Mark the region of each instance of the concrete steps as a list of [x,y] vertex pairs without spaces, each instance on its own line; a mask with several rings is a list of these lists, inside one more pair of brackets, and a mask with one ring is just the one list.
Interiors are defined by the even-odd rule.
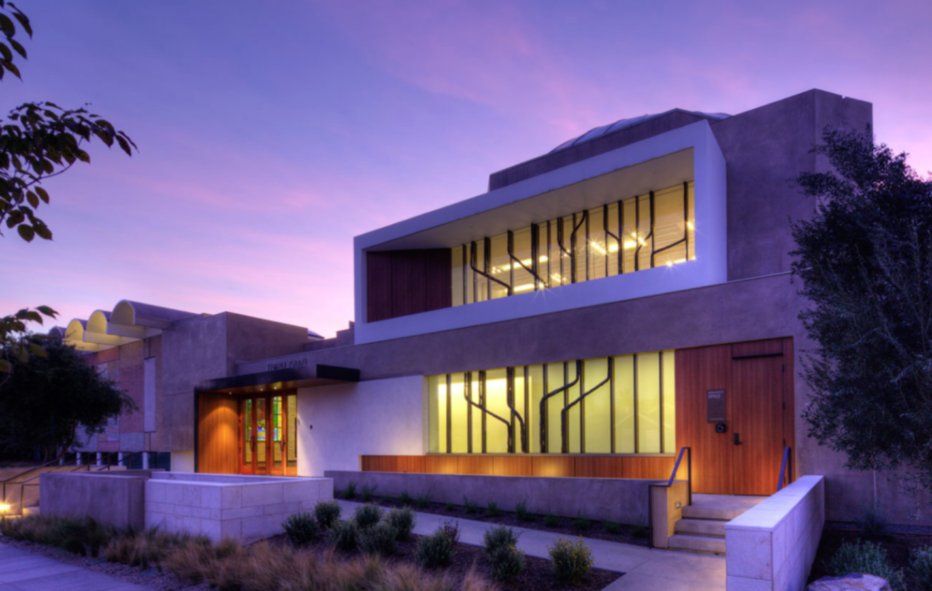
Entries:
[[698,519],[684,518],[677,522],[675,528],[675,532],[685,534],[724,537],[726,521],[714,519]]
[[669,549],[682,550],[722,555],[725,555],[725,541],[724,536],[714,536],[683,534],[677,533],[670,537],[669,542]]

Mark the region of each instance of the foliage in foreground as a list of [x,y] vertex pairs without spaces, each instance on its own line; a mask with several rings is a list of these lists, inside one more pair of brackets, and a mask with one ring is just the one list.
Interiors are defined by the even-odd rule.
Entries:
[[449,566],[452,562],[459,536],[458,526],[452,523],[448,523],[439,528],[434,534],[419,538],[416,549],[416,562],[424,568],[433,569]]
[[302,546],[310,544],[319,539],[322,530],[318,524],[317,518],[309,513],[298,513],[289,516],[284,522],[282,526],[289,541],[296,546]]
[[829,130],[819,151],[829,158],[833,171],[801,175],[798,182],[807,194],[816,198],[816,215],[794,225],[792,233],[797,244],[792,272],[803,280],[801,293],[813,303],[800,317],[819,350],[809,358],[806,376],[814,396],[804,413],[812,437],[846,454],[849,466],[856,469],[885,469],[901,467],[911,469],[925,489],[932,490],[932,372],[932,183],[921,179],[907,166],[905,154],[894,155],[886,145],[875,146],[869,135]]
[[932,546],[926,546],[924,547],[915,549],[912,553],[909,565],[909,570],[911,575],[919,586],[919,588],[926,589],[932,589]]
[[852,573],[872,574],[886,579],[894,591],[901,591],[905,589],[904,585],[903,572],[891,565],[888,559],[886,551],[878,544],[871,542],[858,540],[852,543],[848,542],[843,543],[828,562],[826,570],[832,576],[842,576]]
[[494,588],[473,570],[460,580],[425,572],[410,564],[387,562],[375,554],[344,559],[331,552],[319,553],[311,549],[299,549],[262,542],[247,547],[228,539],[216,545],[204,537],[173,534],[155,531],[137,532],[106,527],[89,520],[74,520],[37,516],[0,522],[0,533],[11,538],[58,546],[77,553],[103,557],[112,562],[155,568],[174,575],[191,584],[206,584],[219,589],[238,589],[244,591],[273,591],[289,589],[313,589],[323,591],[339,591],[350,589],[361,591],[490,591]]

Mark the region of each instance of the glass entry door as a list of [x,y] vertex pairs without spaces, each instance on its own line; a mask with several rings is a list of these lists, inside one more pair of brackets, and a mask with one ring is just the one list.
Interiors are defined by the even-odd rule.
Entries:
[[284,393],[279,394],[258,395],[241,398],[238,405],[239,419],[239,441],[240,473],[260,475],[297,475],[297,431],[296,393]]

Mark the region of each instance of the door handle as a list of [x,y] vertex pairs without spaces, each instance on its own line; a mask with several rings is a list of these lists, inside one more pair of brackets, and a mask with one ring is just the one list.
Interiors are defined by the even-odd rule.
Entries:
[[733,441],[734,445],[741,445],[742,443],[740,436],[740,433],[736,432],[733,435]]

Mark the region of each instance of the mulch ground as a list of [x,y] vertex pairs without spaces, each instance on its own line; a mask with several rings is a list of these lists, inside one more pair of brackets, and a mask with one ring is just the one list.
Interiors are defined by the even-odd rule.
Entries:
[[519,527],[563,534],[569,537],[585,537],[649,547],[649,530],[644,527],[578,518],[568,518],[549,515],[526,514],[519,518],[517,513],[498,510],[490,513],[486,507],[467,507],[459,505],[420,501],[416,500],[406,503],[396,498],[372,496],[365,501],[358,495],[351,501],[360,502],[369,502],[391,508],[408,506],[415,511],[485,522],[512,527]]
[[869,535],[850,529],[842,529],[838,527],[824,530],[816,557],[810,575],[810,582],[829,574],[826,570],[825,565],[844,542],[869,541],[879,544],[886,550],[889,560],[895,567],[903,570],[906,577],[906,588],[911,590],[920,588],[917,581],[911,579],[907,569],[911,550],[925,546],[932,546],[932,535],[896,533]]

